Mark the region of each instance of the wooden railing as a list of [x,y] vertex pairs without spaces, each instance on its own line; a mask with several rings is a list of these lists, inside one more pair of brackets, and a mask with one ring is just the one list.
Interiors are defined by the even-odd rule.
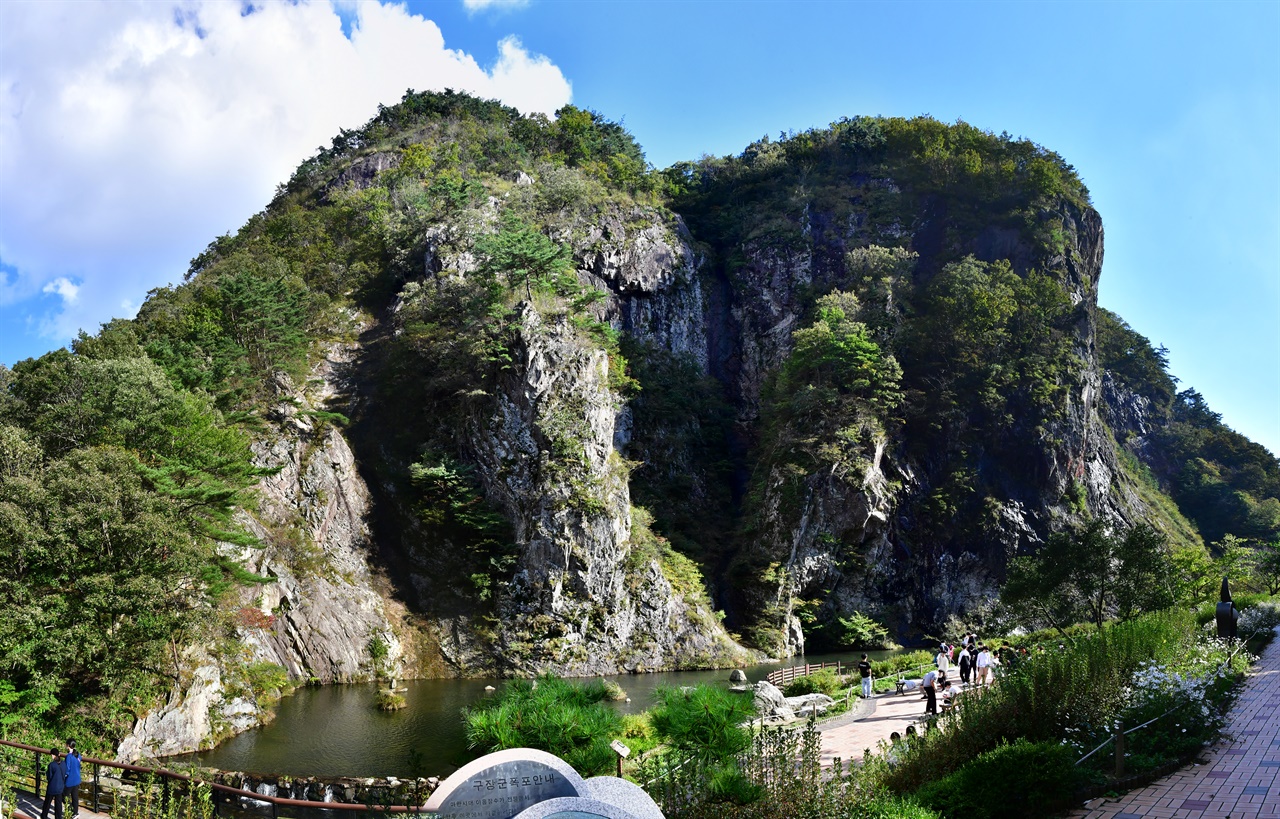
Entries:
[[[124,784],[125,774],[133,774],[134,783],[146,776],[158,781],[163,805],[167,808],[173,790],[194,786],[205,786],[211,789],[214,815],[219,815],[219,805],[231,798],[269,804],[272,818],[279,819],[280,807],[332,811],[352,811],[381,814],[392,813],[424,813],[421,805],[368,804],[302,800],[267,795],[201,779],[195,776],[160,768],[152,768],[83,756],[81,762],[85,778],[81,786],[81,803],[97,812],[115,807],[118,789]],[[1,770],[0,774],[12,786],[39,796],[49,749],[0,739],[0,745],[34,754],[32,767],[20,765],[17,770]],[[104,768],[117,770],[122,773],[115,777],[103,773]]]
[[829,668],[834,669],[838,675],[843,673],[843,664],[839,661],[808,664],[788,667],[770,672],[766,678],[768,682],[780,688],[800,677],[807,676],[814,672]]

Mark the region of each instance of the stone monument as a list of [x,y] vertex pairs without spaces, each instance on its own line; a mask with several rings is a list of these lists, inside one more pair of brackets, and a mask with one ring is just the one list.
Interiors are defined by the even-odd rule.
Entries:
[[555,755],[534,749],[521,748],[502,751],[487,755],[465,765],[439,785],[423,808],[427,813],[451,819],[664,819],[661,810],[642,788],[624,779],[606,776],[583,779],[572,767]]
[[551,799],[581,796],[585,783],[583,778],[570,766],[557,756],[540,750],[522,748],[501,751],[484,756],[465,765],[441,783],[424,806],[427,812],[452,819],[510,819],[531,806]]

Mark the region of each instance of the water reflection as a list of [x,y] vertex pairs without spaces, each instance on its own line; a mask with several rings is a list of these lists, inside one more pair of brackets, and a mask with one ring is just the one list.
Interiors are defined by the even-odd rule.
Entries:
[[[348,777],[447,775],[475,755],[467,751],[460,709],[484,697],[486,684],[501,688],[503,681],[475,679],[405,681],[407,707],[397,712],[381,712],[375,707],[375,684],[335,685],[301,689],[279,703],[275,720],[269,725],[233,737],[212,750],[177,758],[222,769],[297,776]],[[657,687],[727,682],[727,670],[668,672],[607,677],[621,686],[631,701],[615,704],[624,713],[635,713],[653,706]],[[793,659],[783,665],[841,660],[852,665],[860,651]],[[780,664],[746,668],[749,681],[759,681]],[[868,652],[875,660],[896,653],[891,651]]]

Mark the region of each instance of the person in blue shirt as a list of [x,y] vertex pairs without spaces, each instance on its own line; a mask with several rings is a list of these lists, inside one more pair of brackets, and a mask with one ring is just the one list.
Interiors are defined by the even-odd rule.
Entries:
[[41,813],[41,819],[47,819],[50,805],[54,806],[55,819],[62,819],[63,811],[63,798],[66,776],[66,769],[64,763],[59,759],[57,749],[52,747],[49,752],[51,759],[46,772],[46,790]]
[[67,741],[68,749],[65,758],[66,776],[64,800],[69,799],[70,803],[70,819],[76,819],[79,811],[78,789],[82,781],[81,774],[81,756],[76,747],[74,739]]

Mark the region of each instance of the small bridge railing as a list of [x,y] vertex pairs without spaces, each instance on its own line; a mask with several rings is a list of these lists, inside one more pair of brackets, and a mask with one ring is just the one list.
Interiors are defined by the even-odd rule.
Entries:
[[768,682],[780,688],[801,677],[807,676],[814,672],[830,668],[835,670],[838,675],[842,674],[844,665],[839,661],[807,664],[788,667],[770,672],[766,678]]

